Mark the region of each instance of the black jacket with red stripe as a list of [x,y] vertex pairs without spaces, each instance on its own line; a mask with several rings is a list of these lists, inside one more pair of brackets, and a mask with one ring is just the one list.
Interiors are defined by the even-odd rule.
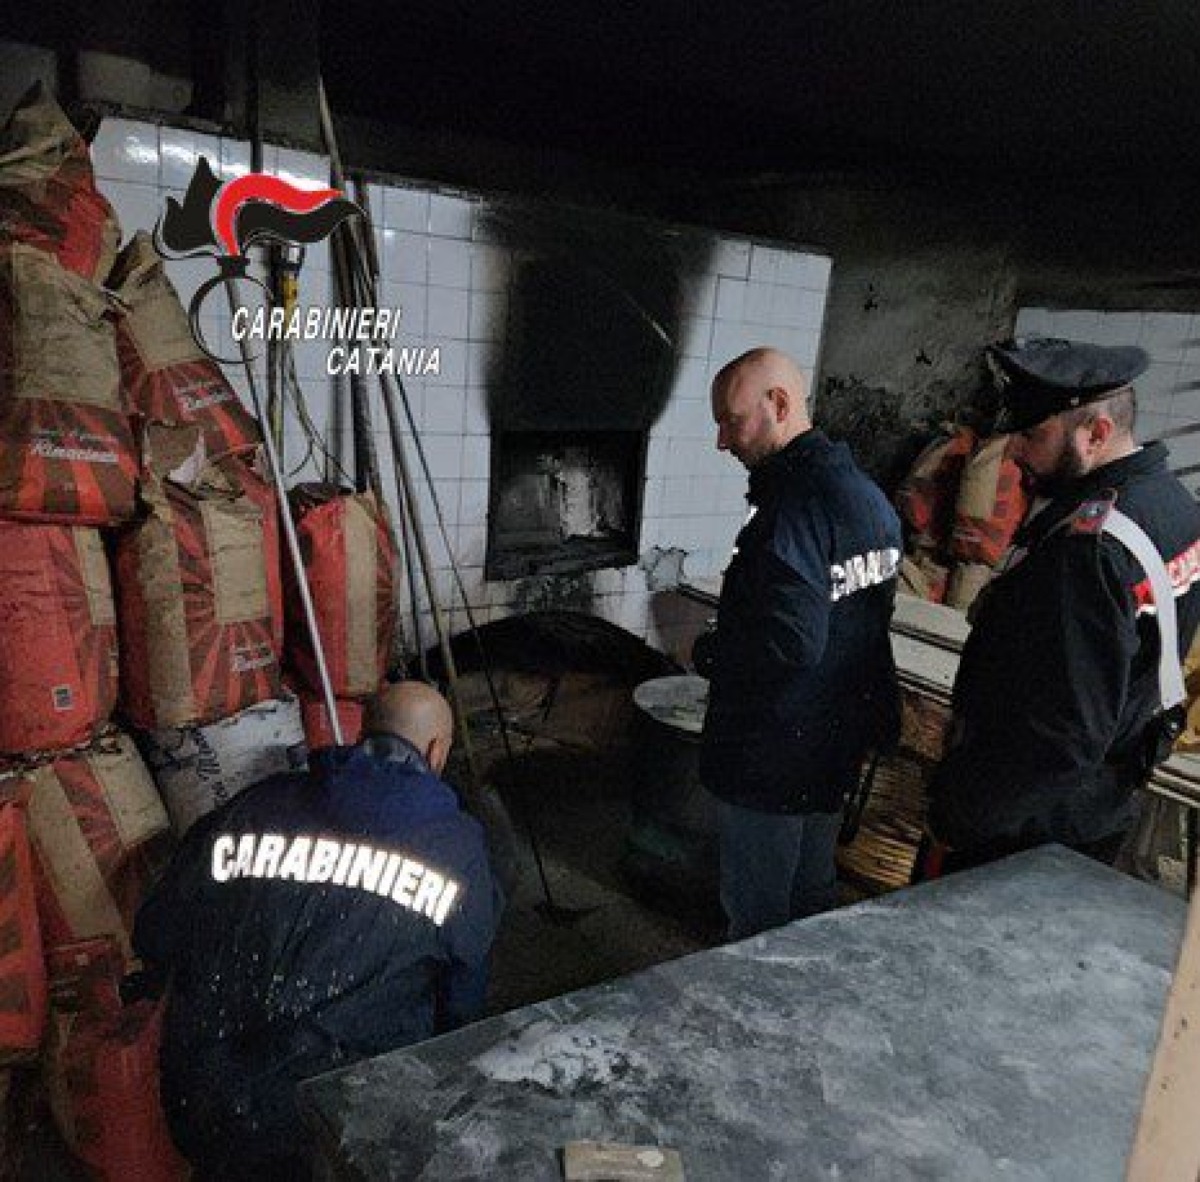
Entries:
[[1175,588],[1181,658],[1200,624],[1200,506],[1167,469],[1165,446],[1152,443],[1077,480],[1021,529],[1007,567],[987,588],[977,604],[955,685],[953,742],[931,786],[930,825],[937,838],[961,850],[1043,843],[1087,844],[1117,833],[1132,820],[1132,789],[1142,777],[1140,754],[1147,725],[1159,708],[1159,634],[1145,571],[1122,543],[1100,530],[1100,503],[1109,498],[1150,536],[1166,563]]

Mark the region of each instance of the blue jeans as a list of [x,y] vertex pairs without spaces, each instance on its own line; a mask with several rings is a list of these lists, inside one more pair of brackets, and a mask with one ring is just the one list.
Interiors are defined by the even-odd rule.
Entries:
[[721,900],[728,922],[728,939],[739,940],[799,918],[829,909],[836,901],[836,843],[842,812],[793,815],[773,814],[743,808],[718,801]]

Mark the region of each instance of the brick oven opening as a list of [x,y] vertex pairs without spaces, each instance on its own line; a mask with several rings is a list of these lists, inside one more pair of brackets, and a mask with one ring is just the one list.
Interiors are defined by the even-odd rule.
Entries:
[[716,247],[712,236],[598,211],[503,203],[490,208],[484,234],[511,253],[513,265],[504,338],[489,355],[487,381],[492,456],[485,575],[490,580],[569,574],[635,563],[637,558],[648,435],[667,405],[680,361],[679,341]]
[[490,579],[511,579],[535,574],[568,573],[631,564],[636,560],[642,489],[645,472],[646,434],[641,431],[501,431],[493,434],[491,491],[485,576]]

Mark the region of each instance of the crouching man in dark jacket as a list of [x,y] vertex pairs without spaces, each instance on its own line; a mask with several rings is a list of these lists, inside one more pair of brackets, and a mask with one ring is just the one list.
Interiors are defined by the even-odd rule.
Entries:
[[304,1178],[306,1140],[294,1097],[297,1082],[341,1065],[421,1040],[479,1016],[485,999],[487,959],[500,909],[480,826],[460,810],[455,793],[438,778],[451,747],[452,719],[446,700],[427,686],[407,681],[383,691],[368,713],[368,737],[359,745],[318,752],[309,773],[275,778],[249,789],[196,825],[138,918],[134,939],[139,956],[170,979],[170,994],[161,1055],[163,1101],[173,1137],[204,1178]]

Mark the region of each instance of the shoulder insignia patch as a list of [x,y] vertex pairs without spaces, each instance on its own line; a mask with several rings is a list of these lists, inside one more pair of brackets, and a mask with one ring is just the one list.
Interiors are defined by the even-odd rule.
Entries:
[[1069,532],[1073,534],[1095,535],[1100,533],[1113,505],[1111,499],[1096,499],[1083,502],[1071,517],[1069,524]]

